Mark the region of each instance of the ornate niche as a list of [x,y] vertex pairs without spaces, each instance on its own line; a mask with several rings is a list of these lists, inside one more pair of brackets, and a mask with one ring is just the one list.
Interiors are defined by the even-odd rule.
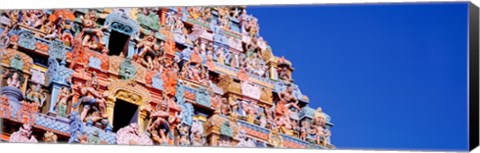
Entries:
[[[147,107],[147,104],[152,100],[149,92],[143,92],[148,90],[138,84],[133,80],[113,80],[108,87],[108,92],[110,93],[106,100],[106,112],[108,116],[108,119],[111,125],[114,125],[114,118],[115,108],[118,102],[124,102],[132,104],[138,107],[135,113],[138,114],[138,118],[131,120],[137,120],[138,125],[141,127],[140,131],[142,131],[143,127],[146,127],[147,122],[145,112],[140,112],[141,108]],[[120,128],[122,127],[117,127]]]
[[[134,47],[135,46],[134,42],[134,38],[138,35],[140,31],[140,27],[135,20],[131,19],[126,12],[121,10],[117,10],[107,16],[105,20],[104,25],[107,29],[104,33],[103,41],[106,43],[106,47],[109,49],[111,54],[124,55],[126,54],[126,57],[132,57],[135,52]],[[128,49],[124,51],[126,45]],[[111,41],[115,41],[111,43]]]

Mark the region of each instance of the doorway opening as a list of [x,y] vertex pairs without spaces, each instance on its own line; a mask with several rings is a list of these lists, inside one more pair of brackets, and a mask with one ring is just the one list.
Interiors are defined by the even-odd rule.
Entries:
[[114,109],[113,122],[113,132],[117,132],[119,129],[124,127],[132,123],[137,123],[138,117],[138,106],[134,104],[122,100],[118,100],[118,98],[115,103]]
[[108,54],[111,56],[114,55],[119,55],[122,53],[125,57],[128,56],[128,47],[130,39],[130,36],[128,35],[123,34],[114,30],[112,30],[110,34],[108,46],[109,52]]

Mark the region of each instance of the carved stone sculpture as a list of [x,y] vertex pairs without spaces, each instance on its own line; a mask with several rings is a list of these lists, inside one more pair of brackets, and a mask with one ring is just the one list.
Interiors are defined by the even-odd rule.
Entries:
[[54,133],[49,131],[45,133],[43,139],[44,142],[47,143],[57,143],[57,135]]
[[32,126],[29,124],[25,124],[21,126],[18,131],[14,132],[10,137],[9,142],[13,142],[30,143],[36,143],[38,142],[36,138],[32,135]]
[[31,84],[30,83],[30,87],[27,91],[26,96],[27,100],[33,102],[39,106],[40,108],[43,107],[45,101],[47,97],[45,90],[43,90],[40,84],[35,84],[37,85]]

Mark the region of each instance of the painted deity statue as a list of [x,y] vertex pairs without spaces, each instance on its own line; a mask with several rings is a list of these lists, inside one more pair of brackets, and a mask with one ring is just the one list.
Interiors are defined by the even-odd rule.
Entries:
[[288,68],[286,66],[282,66],[284,67],[279,68],[279,71],[278,75],[279,73],[279,78],[284,81],[290,81],[291,79]]
[[107,26],[103,26],[102,28],[97,28],[97,23],[96,25],[97,19],[96,12],[90,11],[89,12],[85,14],[85,17],[81,16],[82,23],[83,27],[83,35],[82,46],[88,46],[92,47],[92,45],[88,45],[89,43],[90,42],[95,41],[94,38],[101,46],[105,45],[105,42],[103,40],[103,35],[104,37],[103,30],[104,30],[108,28]]
[[87,137],[87,142],[90,144],[101,144],[102,142],[102,141],[99,136],[99,131],[97,130],[95,130],[91,135]]
[[56,111],[57,115],[58,115],[62,117],[66,117],[67,115],[66,113],[67,109],[69,97],[70,99],[74,94],[73,87],[70,92],[68,89],[68,87],[62,87],[60,93],[60,94],[57,100],[56,105]]
[[255,18],[251,18],[248,22],[246,26],[246,30],[248,31],[248,35],[251,37],[255,37],[258,34],[259,28],[257,21],[257,19]]
[[241,29],[241,33],[243,34],[247,33],[246,28],[249,17],[249,15],[247,13],[246,9],[242,9],[242,11],[239,17],[238,16],[239,21],[239,24]]
[[31,84],[30,83],[30,88],[27,90],[26,95],[27,100],[28,100],[35,103],[35,104],[41,108],[43,105],[47,97],[47,96],[44,90],[42,89],[40,84],[35,84],[37,85]]
[[321,108],[318,108],[315,113],[314,116],[313,124],[312,125],[315,129],[315,135],[316,133],[315,139],[316,143],[325,145],[330,144],[330,140],[331,132],[330,130],[326,128],[326,119],[325,115],[322,111]]
[[233,18],[239,18],[241,10],[237,7],[234,7],[233,10],[230,11],[230,16]]
[[202,125],[198,119],[195,119],[192,125],[191,132],[191,136],[192,145],[195,146],[203,146],[207,143],[206,142],[204,134],[204,130]]
[[32,135],[32,126],[28,124],[23,124],[19,129],[19,130],[11,134],[9,141],[9,142],[13,142],[30,143],[36,143],[38,142],[36,138]]
[[229,103],[227,99],[228,98],[222,97],[219,105],[219,110],[222,115],[230,116],[228,115],[232,112],[232,108],[231,108]]
[[182,124],[178,124],[176,128],[178,131],[178,144],[181,146],[187,146],[191,145],[191,142],[189,137],[190,133],[190,127],[188,125]]
[[251,147],[256,147],[256,146],[253,140],[247,136],[246,131],[242,129],[242,130],[239,131],[236,137],[239,141],[240,142],[238,142],[236,147],[242,147],[240,148]]
[[229,17],[230,17],[229,13],[230,13],[229,7],[227,7],[223,6],[225,7],[220,7],[218,10],[219,17],[218,19],[221,27],[225,29],[229,29],[230,28],[229,25],[229,20],[230,22]]
[[47,143],[57,143],[57,135],[52,132],[49,131],[45,133],[43,139],[44,142]]
[[310,124],[307,120],[303,120],[302,122],[301,120],[300,134],[299,138],[302,140],[306,140],[307,138],[308,133],[310,128]]
[[44,22],[47,19],[45,13],[44,14],[43,10],[24,10],[23,13],[22,20],[22,24],[29,27],[35,28],[39,28]]
[[174,27],[175,26],[177,21],[175,17],[174,12],[168,12],[166,15],[166,24],[170,31],[173,31]]
[[[86,87],[81,88],[80,91],[81,98],[78,100],[80,101],[84,104],[84,108],[82,112],[81,117],[82,121],[85,121],[87,114],[91,114],[89,118],[94,123],[101,120],[102,119],[107,118],[107,115],[105,111],[106,100],[105,99],[109,95],[108,91],[106,91],[102,94],[99,93],[99,87],[100,87],[99,83],[97,79],[96,72],[93,72],[89,81],[87,82]],[[93,112],[91,110],[92,108]]]
[[267,116],[265,112],[264,112],[260,114],[260,122],[259,126],[263,128],[266,128],[268,120],[267,122]]
[[200,17],[201,17],[202,14],[201,9],[200,7],[188,7],[188,9],[187,9],[190,16],[192,18],[196,20],[197,19]]
[[20,89],[20,88],[22,84],[24,79],[21,73],[15,70],[9,70],[7,69],[3,75],[4,78],[7,78],[7,86],[15,87]]
[[293,103],[293,105],[292,106],[298,110],[300,110],[300,108],[298,106],[298,102],[299,102],[297,98],[295,97],[293,93],[293,89],[292,85],[289,85],[286,89],[285,91],[281,92],[279,96],[280,100],[285,102],[288,103]]
[[293,127],[291,122],[292,122],[289,115],[285,115],[281,116],[277,116],[277,118],[275,120],[275,128],[279,128],[279,131],[285,134],[289,135],[293,135]]
[[141,134],[139,130],[139,128],[138,124],[134,123],[131,124],[118,130],[117,132],[116,139],[116,143],[119,144],[125,144],[132,145],[136,144],[143,145],[153,145],[153,142],[146,133]]
[[252,101],[252,102],[249,103],[251,104],[247,104],[243,102],[242,103],[242,108],[244,108],[245,113],[246,111],[247,117],[247,122],[253,124],[255,120],[256,116],[258,112],[258,108],[257,103],[256,101]]
[[158,134],[159,137],[156,137],[153,139],[162,144],[167,142],[167,135],[170,131],[170,125],[172,124],[179,119],[178,113],[175,114],[175,116],[171,117],[169,113],[169,99],[166,94],[164,94],[162,99],[157,104],[155,108],[156,109],[152,109],[146,110],[150,112],[150,118],[147,129],[149,131],[152,133]]
[[209,7],[202,7],[202,13],[201,11],[202,15],[202,19],[207,22],[211,22],[212,17],[213,19],[212,9]]
[[66,19],[62,21],[60,25],[59,23],[59,29],[62,31],[59,31],[61,38],[60,36],[61,40],[65,43],[63,44],[67,46],[71,46],[73,45],[73,41],[75,34],[75,30],[74,21],[73,21],[69,19]]
[[153,69],[153,58],[155,58],[158,53],[156,52],[160,49],[159,47],[155,45],[156,41],[156,39],[154,36],[154,32],[152,32],[148,35],[147,35],[141,40],[139,42],[136,46],[139,51],[139,57],[137,61],[138,62],[145,66],[149,69]]

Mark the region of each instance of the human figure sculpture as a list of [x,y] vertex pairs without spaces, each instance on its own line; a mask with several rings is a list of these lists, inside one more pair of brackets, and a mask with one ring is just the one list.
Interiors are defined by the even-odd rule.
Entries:
[[203,127],[201,123],[200,123],[198,119],[195,119],[192,125],[191,132],[191,136],[192,145],[195,146],[201,146],[205,145],[206,140],[205,140]]
[[249,102],[251,103],[249,104],[242,103],[242,108],[244,108],[245,113],[246,111],[247,117],[247,122],[253,124],[255,120],[258,110],[257,102],[255,101],[251,101],[253,102]]
[[242,9],[242,11],[239,17],[239,23],[241,30],[242,35],[243,33],[247,33],[246,28],[249,16],[248,17],[246,9]]
[[150,35],[145,36],[136,46],[139,51],[139,57],[137,61],[138,62],[145,66],[149,69],[152,69],[153,67],[153,59],[157,53],[160,49],[159,47],[155,45],[156,41],[156,39],[153,32],[151,32]]
[[83,35],[82,46],[87,46],[88,42],[95,38],[96,37],[98,43],[103,46],[105,44],[103,40],[103,35],[104,37],[103,30],[104,30],[108,28],[108,26],[104,26],[101,28],[97,28],[97,23],[96,25],[97,18],[95,12],[92,11],[88,11],[90,12],[86,13],[85,17],[81,16],[82,23],[83,27]]
[[303,120],[302,122],[301,120],[300,134],[299,138],[302,140],[306,140],[307,138],[308,133],[310,128],[310,124],[307,120]]
[[247,24],[246,26],[246,30],[247,30],[250,37],[255,37],[255,34],[256,36],[259,30],[258,24],[257,23],[257,19],[255,18],[251,18]]
[[219,95],[214,94],[211,99],[211,107],[213,107],[215,111],[214,113],[216,114],[220,114],[220,111],[221,99]]
[[71,19],[66,19],[60,24],[59,29],[61,30],[59,35],[61,36],[61,40],[63,41],[66,46],[71,46],[73,45],[73,41],[75,34],[74,26],[73,21],[69,20]]
[[116,136],[116,143],[119,144],[126,144],[131,145],[135,144],[146,145],[153,145],[153,142],[146,133],[140,134],[139,128],[138,124],[134,123],[131,123],[131,124],[118,130]]
[[325,128],[324,133],[323,141],[324,143],[322,144],[326,146],[332,144],[330,143],[331,131],[327,128]]
[[158,133],[160,138],[161,142],[167,142],[167,136],[165,136],[169,133],[170,129],[170,125],[174,123],[177,119],[179,119],[178,113],[175,114],[175,116],[171,117],[169,113],[169,100],[166,94],[164,94],[162,99],[157,105],[155,109],[156,110],[149,109],[151,110],[147,110],[150,112],[150,119],[148,125],[147,130],[151,132]]
[[188,9],[187,9],[190,16],[191,17],[196,20],[197,19],[200,17],[201,17],[202,13],[200,7],[188,7]]
[[188,146],[192,143],[191,142],[189,138],[190,132],[190,127],[188,125],[182,124],[178,124],[176,128],[178,132],[178,140],[179,138],[178,144],[181,146]]
[[199,81],[200,80],[201,72],[201,65],[199,64],[195,64],[194,66],[190,66],[188,70],[189,70],[188,78],[195,81]]
[[239,141],[237,144],[237,147],[242,147],[240,148],[249,147],[256,147],[256,146],[252,139],[247,136],[246,131],[242,129],[242,130],[239,131],[236,137]]
[[232,11],[230,11],[230,16],[234,18],[238,18],[240,15],[241,9],[240,11],[238,7],[234,7]]
[[284,67],[279,68],[279,71],[278,75],[279,73],[279,78],[284,81],[290,81],[291,79],[288,68],[286,66],[282,66]]
[[170,31],[173,31],[177,21],[176,20],[175,16],[173,12],[168,12],[166,15],[166,24]]
[[27,26],[29,27],[36,28],[40,27],[44,22],[47,19],[45,13],[41,10],[25,10],[22,17],[22,23]]
[[19,129],[19,130],[11,134],[10,137],[9,142],[14,142],[31,143],[36,143],[38,142],[36,138],[32,135],[32,126],[29,124],[23,124]]
[[324,120],[323,118],[318,121],[314,122],[315,123],[314,125],[316,128],[316,135],[315,140],[317,144],[321,144],[322,141],[325,136]]
[[20,88],[24,78],[23,77],[21,74],[22,73],[15,70],[8,70],[8,69],[4,72],[3,77],[6,78],[7,78],[7,86],[9,86],[14,87],[19,89]]
[[239,115],[238,111],[239,109],[237,104],[232,104],[231,107],[231,111],[229,112],[229,116],[230,118],[235,120],[237,119]]
[[221,64],[225,64],[225,52],[223,47],[219,47],[221,48],[217,49],[215,54],[217,58],[217,62]]
[[280,101],[283,101],[287,103],[292,103],[294,104],[290,106],[292,106],[298,110],[300,110],[300,108],[298,106],[298,102],[299,102],[297,98],[293,95],[293,89],[292,85],[290,85],[284,90],[286,91],[281,92],[279,95]]
[[178,16],[174,19],[176,19],[175,25],[173,31],[173,32],[181,34],[183,34],[183,30],[184,26],[183,22],[181,22]]
[[211,22],[212,17],[213,19],[212,9],[209,7],[202,7],[203,11],[202,12],[202,17],[203,21],[210,22]]
[[223,97],[222,96],[221,101],[220,106],[219,104],[221,114],[224,115],[228,116],[232,111],[232,110],[228,101],[227,98]]
[[35,84],[37,85],[31,84],[30,83],[30,87],[27,91],[26,98],[30,101],[36,103],[36,105],[40,107],[40,108],[44,106],[43,105],[47,97],[45,91],[42,89],[40,84]]
[[284,115],[282,116],[277,116],[277,118],[275,120],[275,124],[276,128],[279,128],[280,132],[285,133],[283,134],[291,135],[293,134],[291,120],[289,116]]
[[57,115],[61,116],[62,117],[66,117],[66,114],[68,103],[69,98],[73,96],[74,94],[73,87],[70,92],[68,89],[68,87],[62,87],[61,91],[56,103],[56,108],[55,108]]
[[43,139],[44,142],[47,143],[57,143],[57,135],[52,132],[49,131],[45,133]]
[[13,27],[13,26],[18,24],[20,17],[20,10],[12,10],[6,13],[6,14],[9,19],[10,19],[10,23],[9,27]]
[[84,121],[86,117],[90,110],[91,109],[95,110],[93,114],[92,112],[92,117],[98,119],[98,117],[105,118],[107,118],[107,115],[105,111],[106,102],[105,98],[109,95],[108,91],[106,91],[102,94],[101,95],[98,91],[100,86],[96,76],[96,72],[93,72],[89,81],[87,82],[86,87],[80,89],[80,93],[81,97],[80,101],[85,105],[83,110],[81,116],[82,121]]

